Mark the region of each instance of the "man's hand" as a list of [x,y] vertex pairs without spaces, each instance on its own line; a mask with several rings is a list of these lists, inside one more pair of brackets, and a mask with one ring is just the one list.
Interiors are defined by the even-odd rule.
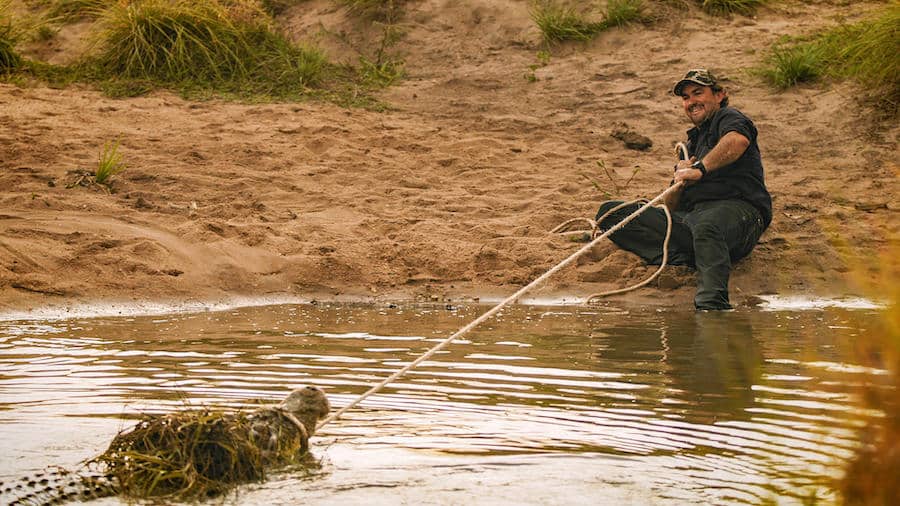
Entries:
[[[730,131],[724,135],[713,149],[706,153],[703,159],[704,167],[708,173],[730,164],[738,160],[750,144],[749,138],[735,131]],[[681,160],[675,165],[674,182],[684,181],[686,185],[690,185],[704,177],[704,173],[699,169],[690,166],[697,160],[695,156],[688,160]]]
[[694,182],[699,180],[703,177],[703,173],[698,169],[690,166],[696,161],[696,157],[692,157],[688,160],[680,160],[675,164],[674,181],[676,183],[684,181],[686,185],[694,184]]

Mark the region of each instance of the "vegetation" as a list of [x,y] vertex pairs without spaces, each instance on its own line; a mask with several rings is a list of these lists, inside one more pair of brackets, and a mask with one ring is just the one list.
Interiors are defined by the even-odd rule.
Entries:
[[382,25],[382,38],[373,60],[364,56],[360,58],[360,76],[362,81],[378,87],[385,87],[400,79],[403,75],[403,62],[389,53],[389,48],[393,46],[403,37],[404,33],[396,24],[390,23]]
[[57,18],[68,19],[91,18],[96,18],[102,15],[102,12],[114,4],[116,0],[56,0],[50,7],[47,16],[52,19]]
[[[878,267],[880,272],[879,281],[863,287],[875,298],[888,298],[888,304],[879,325],[862,334],[855,342],[859,359],[865,365],[888,371],[891,383],[886,388],[863,384],[861,393],[871,409],[884,413],[884,417],[862,428],[860,432],[860,445],[846,467],[844,476],[837,483],[844,505],[882,505],[895,504],[900,494],[900,475],[897,471],[900,467],[900,398],[897,394],[900,389],[900,248],[894,243],[882,252]],[[866,278],[863,266],[859,265],[855,267],[862,281]]]
[[338,0],[342,3],[349,7],[352,11],[378,19],[394,22],[402,11],[404,0]]
[[623,26],[629,24],[637,22],[641,22],[645,20],[645,7],[642,0],[610,0],[607,5],[604,15],[603,21],[607,27]]
[[9,14],[9,0],[0,0],[0,74],[5,74],[17,68],[21,62],[21,58],[15,48],[18,43],[21,39],[22,33],[13,22],[12,18]]
[[88,67],[100,77],[144,81],[182,89],[203,88],[226,92],[268,94],[279,96],[292,95],[320,82],[326,63],[322,53],[314,49],[295,46],[268,25],[265,13],[247,2],[233,3],[229,9],[214,1],[161,0],[146,0],[137,3],[117,4],[105,12],[101,19],[96,45],[97,51],[87,63]]
[[104,146],[100,154],[96,171],[95,170],[94,181],[98,184],[109,184],[111,178],[115,175],[125,170],[126,165],[122,160],[122,155],[118,152],[119,140],[112,142],[107,142]]
[[72,65],[56,65],[21,58],[14,50],[25,30],[17,30],[6,14],[10,0],[0,0],[0,73],[17,83],[36,78],[58,88],[77,82],[91,82],[112,97],[136,96],[160,88],[169,88],[194,99],[216,96],[256,100],[292,100],[315,97],[349,106],[379,107],[367,92],[372,88],[387,86],[403,76],[402,62],[388,55],[387,48],[398,40],[401,32],[392,20],[400,15],[399,1],[376,2],[386,8],[384,21],[374,21],[385,25],[383,40],[372,58],[363,58],[358,68],[330,64],[318,48],[293,43],[277,29],[270,13],[280,11],[307,0],[148,0],[134,1],[98,0],[49,0],[43,3],[45,36],[52,38],[57,34],[51,25],[62,20],[89,17],[96,18],[88,52]]
[[844,25],[817,35],[811,39],[783,42],[775,46],[759,72],[771,84],[782,89],[804,82],[814,81],[823,77],[855,80],[866,92],[866,97],[891,117],[896,116],[900,102],[900,60],[897,56],[900,51],[900,33],[896,30],[900,23],[900,3],[892,2],[873,17],[852,25]]
[[718,15],[742,14],[747,15],[753,14],[758,7],[765,3],[766,0],[700,0],[702,9],[709,14]]
[[187,411],[163,415],[147,415],[134,427],[117,435],[104,453],[92,461],[93,465],[116,480],[123,494],[136,498],[150,498],[205,499],[226,493],[238,484],[265,480],[267,467],[279,467],[294,463],[307,455],[300,432],[291,424],[287,424],[278,438],[273,439],[274,447],[265,451],[255,442],[252,419],[245,413],[230,414],[211,411]]
[[791,47],[778,46],[774,47],[768,59],[769,68],[764,69],[760,72],[772,85],[779,89],[786,89],[800,83],[813,81],[820,77],[823,57],[822,52],[816,45],[805,44]]
[[261,0],[261,5],[264,10],[273,16],[281,14],[291,7],[295,6],[306,1],[307,0]]
[[530,11],[531,18],[539,28],[546,43],[553,43],[571,40],[580,41],[590,40],[599,33],[609,28],[644,20],[644,6],[642,0],[610,0],[603,14],[603,19],[599,21],[591,21],[585,14],[573,7],[559,3],[554,0],[540,0],[532,4]]

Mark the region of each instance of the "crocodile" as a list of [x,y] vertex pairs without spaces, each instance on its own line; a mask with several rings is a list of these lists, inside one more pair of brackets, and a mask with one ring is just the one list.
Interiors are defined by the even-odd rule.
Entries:
[[[80,470],[72,471],[57,467],[17,480],[0,482],[0,503],[12,506],[39,506],[63,504],[70,501],[84,501],[119,495],[135,498],[151,497],[194,498],[211,494],[209,490],[185,492],[187,488],[179,489],[180,483],[162,491],[137,489],[128,481],[129,475],[144,472],[158,473],[155,468],[148,470],[140,467],[143,452],[148,454],[146,461],[157,461],[162,454],[155,448],[147,449],[148,439],[167,444],[174,440],[158,438],[159,428],[168,429],[168,436],[181,434],[188,425],[196,426],[195,419],[206,425],[203,439],[210,437],[209,426],[228,439],[220,445],[206,443],[192,447],[192,453],[206,452],[196,460],[206,459],[206,463],[197,464],[192,461],[190,465],[198,467],[196,481],[225,481],[210,491],[220,494],[242,481],[258,481],[265,478],[264,469],[282,466],[308,454],[310,437],[314,435],[318,422],[328,414],[330,405],[323,391],[319,387],[309,386],[291,391],[279,404],[261,407],[248,413],[216,414],[209,411],[187,411],[156,415],[146,415],[133,427],[117,434],[106,453],[85,462]],[[233,480],[234,475],[222,471],[235,464],[243,467],[255,463],[262,467]],[[171,462],[170,469],[177,469],[179,477],[186,463]],[[184,454],[180,450],[171,454]],[[245,455],[234,455],[236,451]]]

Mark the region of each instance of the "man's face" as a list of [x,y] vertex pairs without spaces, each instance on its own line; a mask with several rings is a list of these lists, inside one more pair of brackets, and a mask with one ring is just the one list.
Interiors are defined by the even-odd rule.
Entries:
[[692,121],[694,125],[700,125],[707,119],[720,109],[719,105],[726,93],[722,90],[715,93],[711,87],[689,83],[683,86],[682,92],[683,106],[688,118]]

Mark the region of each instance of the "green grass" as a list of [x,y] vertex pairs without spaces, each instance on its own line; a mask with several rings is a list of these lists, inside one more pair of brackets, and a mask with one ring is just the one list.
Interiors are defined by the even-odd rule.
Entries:
[[120,144],[118,140],[111,142],[107,142],[102,149],[99,156],[98,163],[94,176],[94,182],[98,184],[109,185],[112,177],[126,169],[126,164],[123,162],[121,153],[118,150]]
[[360,59],[359,73],[361,81],[374,87],[387,87],[402,78],[404,74],[404,68],[402,62],[389,59],[381,62],[372,61],[364,57]]
[[361,17],[389,24],[395,23],[404,15],[404,5],[407,0],[336,0],[340,3],[348,7],[351,12]]
[[261,0],[260,2],[263,9],[271,15],[276,16],[281,14],[293,6],[306,2],[308,0]]
[[269,26],[267,15],[246,10],[247,4],[242,4],[238,16],[218,3],[210,0],[145,0],[140,2],[116,5],[104,12],[96,38],[95,52],[84,64],[85,71],[103,80],[140,81],[175,88],[187,92],[199,89],[210,89],[228,93],[291,96],[301,94],[307,88],[319,84],[327,65],[324,55],[319,50],[295,45]]
[[897,28],[900,24],[900,3],[892,2],[868,19],[849,25],[844,25],[821,33],[807,40],[798,41],[792,45],[781,43],[775,46],[758,72],[772,85],[782,89],[804,82],[812,81],[825,77],[840,79],[850,79],[856,81],[861,89],[861,98],[873,104],[889,117],[897,115],[900,101],[900,32]]
[[[350,107],[381,109],[385,106],[370,96],[371,90],[392,84],[403,76],[403,61],[388,54],[387,50],[402,34],[397,25],[376,20],[372,22],[386,25],[381,43],[375,43],[376,54],[369,58],[362,58],[358,67],[331,64],[318,48],[292,43],[275,25],[263,0],[105,0],[109,5],[94,22],[88,52],[72,65],[57,65],[20,57],[14,48],[26,30],[16,28],[6,15],[11,0],[0,0],[0,77],[5,82],[27,85],[36,81],[60,89],[76,82],[93,84],[111,97],[133,97],[158,89],[171,89],[188,99],[203,100],[215,97],[256,102],[289,101],[313,99],[327,101]],[[76,7],[76,0],[44,0],[43,8],[66,4],[73,14],[86,12]],[[79,0],[78,5],[100,5],[99,0]],[[282,0],[281,4],[297,4],[307,0]],[[396,7],[400,3],[382,2]]]
[[567,41],[587,41],[592,39],[599,33],[612,27],[624,25],[635,22],[641,22],[645,20],[645,8],[643,0],[610,0],[607,5],[600,21],[591,21],[586,14],[572,6],[563,4],[553,0],[538,0],[531,5],[530,12],[531,17],[540,30],[545,42],[550,44]]
[[16,46],[20,41],[23,35],[22,31],[14,24],[10,11],[10,0],[0,0],[0,74],[6,74],[18,68],[22,61],[21,57],[16,50]]
[[544,0],[533,3],[530,10],[530,16],[540,30],[546,43],[552,43],[570,41],[584,41],[591,40],[594,36],[605,28],[605,23],[597,21],[591,21],[583,14],[573,7],[560,4],[552,0]]
[[607,5],[604,15],[604,21],[607,27],[622,26],[632,23],[639,22],[643,22],[645,18],[645,8],[643,0],[610,0]]
[[68,19],[96,18],[100,17],[105,10],[114,4],[117,0],[56,0],[51,5],[46,15],[50,19]]
[[894,1],[877,15],[863,22],[831,32],[826,38],[825,46],[830,54],[830,66],[832,74],[856,80],[865,88],[879,92],[894,103],[895,109],[900,98],[900,28],[900,3]]
[[723,15],[740,14],[749,15],[754,13],[758,7],[764,4],[767,0],[701,0],[701,6],[704,11],[713,15]]
[[822,52],[816,44],[803,44],[791,47],[775,46],[767,59],[767,66],[759,72],[769,83],[779,89],[783,90],[800,83],[811,82],[819,78],[822,73],[822,63],[823,57]]

